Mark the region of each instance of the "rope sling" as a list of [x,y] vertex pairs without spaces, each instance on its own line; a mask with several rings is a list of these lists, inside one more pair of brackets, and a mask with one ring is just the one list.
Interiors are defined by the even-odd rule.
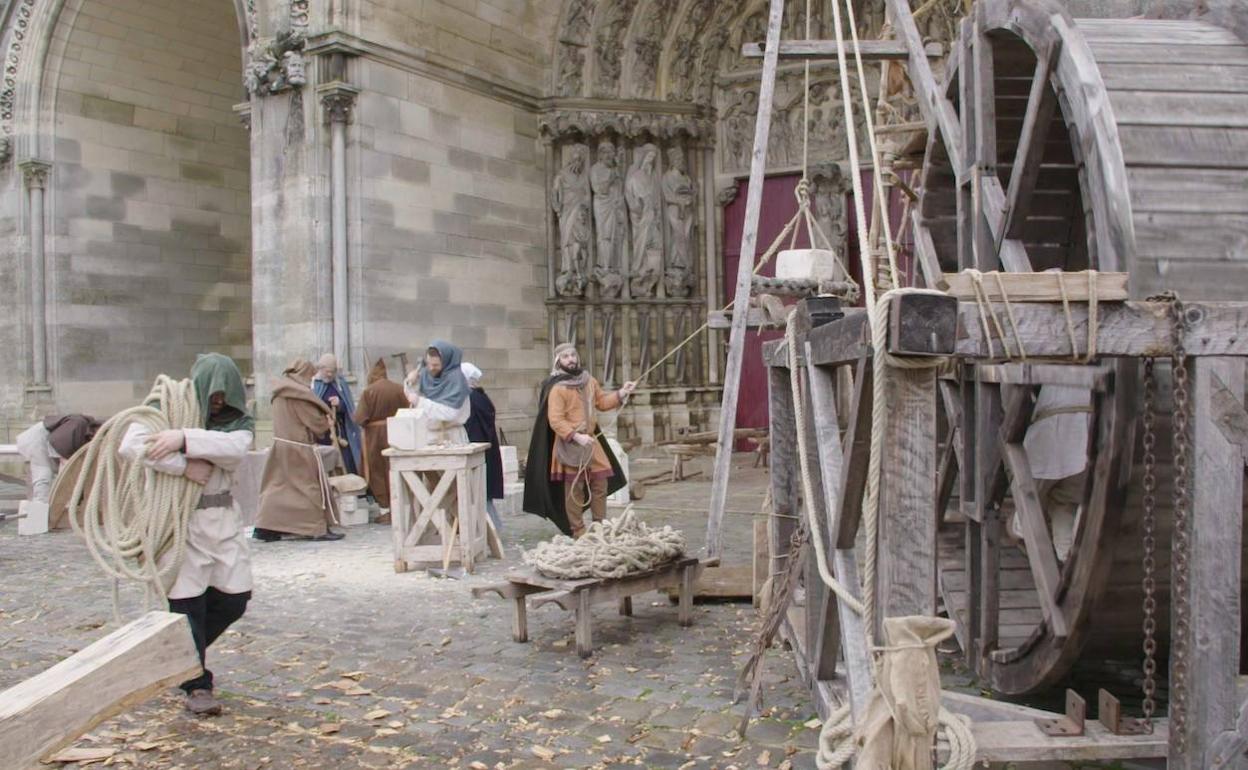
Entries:
[[539,543],[534,549],[523,553],[524,562],[548,577],[571,580],[588,578],[613,579],[654,569],[675,559],[685,552],[686,542],[682,533],[668,525],[653,529],[639,519],[630,505],[620,517],[591,523],[581,538],[576,539],[563,535],[556,536],[551,541]]
[[147,448],[132,462],[119,454],[124,437],[131,424],[143,425],[154,434],[164,430],[202,427],[203,423],[193,383],[188,379],[177,381],[160,374],[143,404],[121,411],[105,422],[87,448],[81,472],[77,476],[67,507],[72,529],[82,536],[93,559],[114,581],[114,613],[119,619],[118,592],[122,579],[143,584],[149,606],[154,596],[164,603],[185,557],[189,521],[200,500],[204,487],[182,476],[159,472],[144,465]]

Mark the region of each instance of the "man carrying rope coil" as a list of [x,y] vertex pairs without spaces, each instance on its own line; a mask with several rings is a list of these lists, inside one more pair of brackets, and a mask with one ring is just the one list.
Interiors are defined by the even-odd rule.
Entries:
[[606,519],[606,498],[628,483],[605,438],[597,430],[596,410],[606,411],[620,408],[635,389],[636,382],[627,382],[615,393],[605,393],[597,380],[581,367],[578,351],[571,342],[555,347],[551,376],[542,385],[538,413],[527,458],[523,510],[549,519],[565,533],[578,538],[586,531],[582,513],[589,507],[596,522]]
[[[244,614],[252,589],[250,558],[241,520],[231,494],[232,473],[245,457],[253,441],[254,419],[246,413],[244,383],[235,362],[222,354],[201,354],[190,371],[200,415],[205,415],[205,427],[153,432],[145,424],[131,423],[123,437],[119,452],[129,462],[140,460],[155,472],[182,476],[204,487],[197,507],[189,520],[184,557],[168,593],[170,611],[187,615],[200,660],[204,665],[207,647]],[[213,695],[213,673],[205,667],[201,675],[179,685],[186,694],[185,708],[198,715],[219,715],[222,707]]]

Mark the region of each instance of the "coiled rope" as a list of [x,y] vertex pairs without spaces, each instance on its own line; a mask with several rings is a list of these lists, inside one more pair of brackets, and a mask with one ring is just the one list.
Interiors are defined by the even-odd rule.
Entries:
[[165,601],[185,555],[189,521],[201,498],[203,486],[181,476],[154,471],[143,463],[147,448],[132,462],[120,456],[121,444],[131,423],[147,427],[153,434],[164,430],[202,427],[203,423],[193,383],[188,379],[177,381],[160,374],[143,405],[123,410],[107,420],[87,447],[87,452],[68,504],[69,518],[74,531],[83,537],[94,560],[114,581],[114,613],[118,616],[117,591],[120,580],[140,581],[146,588],[149,601],[153,595]]
[[531,551],[523,552],[523,561],[544,575],[558,579],[617,578],[654,569],[682,555],[687,545],[683,534],[668,525],[655,529],[640,520],[630,505],[619,518],[592,522],[579,540],[560,534],[548,542],[541,542]]

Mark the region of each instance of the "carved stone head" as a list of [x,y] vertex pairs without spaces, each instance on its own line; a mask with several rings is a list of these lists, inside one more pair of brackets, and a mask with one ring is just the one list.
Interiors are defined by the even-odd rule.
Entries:
[[568,155],[565,163],[565,167],[575,174],[579,174],[583,173],[586,165],[588,154],[588,146],[581,144],[573,144],[568,147]]
[[648,173],[654,171],[658,153],[657,147],[653,144],[648,143],[639,148],[638,155],[639,159],[637,165],[641,170]]
[[616,163],[616,150],[614,144],[608,141],[603,141],[598,146],[598,160],[608,167],[615,167]]
[[685,157],[683,147],[675,146],[668,149],[668,159],[670,168],[682,171],[685,171]]

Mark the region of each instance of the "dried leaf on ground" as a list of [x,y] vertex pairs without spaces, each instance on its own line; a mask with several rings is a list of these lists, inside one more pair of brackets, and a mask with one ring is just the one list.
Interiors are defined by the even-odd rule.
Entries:
[[84,748],[74,747],[65,749],[46,760],[47,764],[62,763],[88,763],[101,762],[110,758],[119,751],[116,747],[94,747]]
[[342,725],[339,723],[322,723],[319,728],[322,734],[327,735],[338,733],[341,729]]
[[537,745],[531,746],[531,752],[536,756],[545,761],[551,761],[557,756],[556,752],[543,746]]
[[386,709],[382,708],[368,712],[364,716],[365,719],[371,721],[379,720],[384,718],[390,716],[392,712]]

